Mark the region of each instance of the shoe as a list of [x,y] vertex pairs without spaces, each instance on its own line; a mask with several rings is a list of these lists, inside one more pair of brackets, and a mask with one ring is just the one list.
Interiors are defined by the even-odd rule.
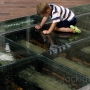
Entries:
[[70,24],[70,28],[74,30],[74,33],[81,33],[81,31],[78,27],[71,25]]

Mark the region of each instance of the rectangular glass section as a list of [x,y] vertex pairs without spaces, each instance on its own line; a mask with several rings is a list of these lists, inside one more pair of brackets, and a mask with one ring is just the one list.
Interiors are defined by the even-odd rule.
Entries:
[[[9,78],[9,77],[8,78],[5,78],[5,80],[2,81],[2,86],[0,86],[0,88],[1,90],[44,90],[40,88],[39,86],[37,86],[35,83],[32,83],[32,82],[28,82],[22,78],[19,77]],[[0,81],[0,85],[1,85],[1,81]],[[0,79],[0,80],[2,80]]]
[[26,58],[31,57],[34,55],[35,55],[35,53],[19,45],[12,41],[5,38],[1,36],[0,39],[0,67],[1,67],[13,64],[14,63],[19,62]]
[[[53,60],[48,59],[42,56],[38,56],[38,57],[34,59],[35,60],[31,62],[27,68],[20,71],[16,74],[14,78],[17,77],[24,79],[26,82],[31,83],[31,82],[34,83],[44,90],[76,90],[84,86],[90,82],[89,80],[90,79],[85,76],[66,67],[53,61]],[[87,79],[87,82],[83,80],[86,79]]]
[[90,30],[89,25],[90,27],[90,13],[82,15],[81,14],[78,18],[77,16],[78,23],[77,24],[78,27],[83,29],[87,31],[88,30],[89,31]]
[[[18,29],[29,27],[31,27],[32,26],[40,23],[42,19],[43,18],[37,15],[32,15],[30,16],[29,16],[18,18],[13,19],[0,22],[0,31],[1,33],[10,31],[14,31]],[[51,22],[51,21],[50,17],[47,22]]]
[[[23,46],[28,48],[33,51],[37,53],[41,53],[47,51],[45,50],[49,50],[48,49],[49,44],[48,46],[49,43],[45,43],[42,35],[40,31],[36,30],[33,26],[32,28],[28,28],[19,30],[14,32],[10,32],[5,34],[3,34],[3,36],[13,41],[19,43],[17,44],[23,45]],[[48,28],[48,25],[45,26]]]
[[78,7],[69,8],[77,15],[87,13],[89,13],[90,11],[89,7],[90,9],[90,4],[86,4],[88,5],[76,6]]
[[56,46],[56,49],[60,49],[62,47],[64,50],[64,47],[67,48],[71,46],[71,44],[72,44],[81,39],[83,39],[89,36],[90,34],[88,32],[82,31],[82,32],[81,34],[65,33],[60,33],[62,32],[58,33],[53,32],[49,35],[44,35],[42,32],[42,30],[49,28],[49,26],[51,25],[47,24],[40,30],[36,30],[35,27],[28,28],[15,31],[16,32],[10,32],[3,34],[2,35],[7,38],[13,41],[18,43],[19,44],[24,46],[25,47],[26,47],[31,50],[35,52],[40,54],[41,53],[45,52],[49,50],[53,51],[53,50]]
[[[69,68],[71,68],[71,69],[76,71],[90,78],[90,49],[89,51],[90,47],[90,37],[89,37],[85,39],[82,39],[82,40],[71,45],[72,46],[67,49],[66,50],[64,46],[64,48],[65,49],[61,52],[60,53],[58,48],[57,52],[58,51],[57,53],[52,53],[48,52],[46,53],[45,51],[44,55],[49,58],[51,58],[57,62]],[[61,51],[63,48],[61,47],[60,48]]]

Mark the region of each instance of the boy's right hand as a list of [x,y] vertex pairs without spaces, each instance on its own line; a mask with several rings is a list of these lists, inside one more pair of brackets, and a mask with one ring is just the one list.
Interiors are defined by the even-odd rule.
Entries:
[[41,26],[38,25],[34,27],[37,29],[41,29]]

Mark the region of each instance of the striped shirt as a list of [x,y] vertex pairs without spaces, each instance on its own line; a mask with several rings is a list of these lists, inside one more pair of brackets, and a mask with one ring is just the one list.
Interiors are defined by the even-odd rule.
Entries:
[[51,18],[53,22],[54,24],[54,22],[58,22],[62,21],[67,20],[69,21],[73,19],[74,15],[75,16],[73,12],[67,8],[66,8],[62,6],[58,6],[54,4],[50,4],[50,5],[52,8]]

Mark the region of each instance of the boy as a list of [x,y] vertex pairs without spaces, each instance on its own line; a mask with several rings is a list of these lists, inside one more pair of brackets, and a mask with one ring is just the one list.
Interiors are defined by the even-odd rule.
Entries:
[[81,30],[80,30],[75,26],[77,22],[76,18],[73,12],[67,8],[66,8],[62,6],[58,6],[54,4],[48,4],[46,3],[42,2],[38,4],[37,5],[36,10],[37,8],[37,14],[40,14],[38,15],[43,16],[43,18],[40,24],[40,25],[35,26],[36,29],[41,29],[47,20],[50,15],[52,22],[52,23],[49,29],[48,30],[44,30],[43,33],[46,34],[50,34],[53,30],[63,32],[68,32],[77,33],[81,33]]

